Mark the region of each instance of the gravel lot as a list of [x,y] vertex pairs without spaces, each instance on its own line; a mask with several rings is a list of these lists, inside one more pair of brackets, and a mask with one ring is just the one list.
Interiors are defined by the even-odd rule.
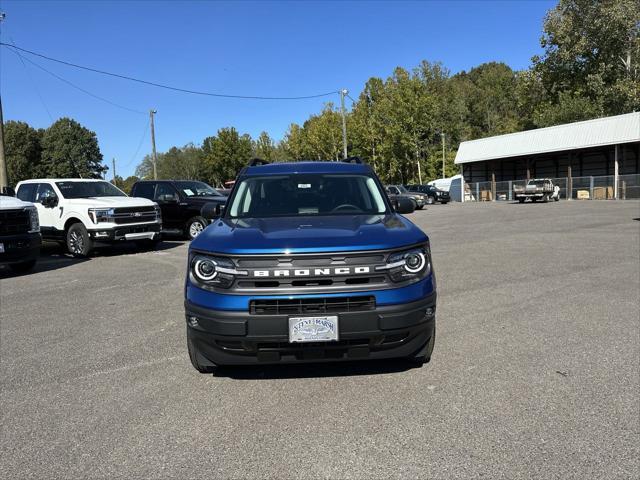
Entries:
[[224,369],[216,376],[198,374],[190,365],[186,351],[182,296],[187,244],[177,241],[163,243],[160,251],[139,253],[125,245],[81,262],[65,257],[57,247],[48,247],[34,274],[0,279],[1,431],[0,478],[402,478],[638,478],[640,471],[640,202],[563,202],[545,204],[454,204],[433,206],[409,216],[430,235],[438,281],[438,337],[432,363],[416,370],[398,362]]

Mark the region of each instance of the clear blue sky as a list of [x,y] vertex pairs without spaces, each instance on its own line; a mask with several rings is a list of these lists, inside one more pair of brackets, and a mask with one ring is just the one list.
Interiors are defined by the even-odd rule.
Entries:
[[[386,78],[397,65],[410,69],[422,60],[441,61],[454,73],[488,61],[504,61],[516,70],[528,67],[532,55],[540,52],[539,41],[544,13],[556,3],[548,1],[352,2],[261,2],[55,1],[1,0],[0,9],[8,15],[2,25],[1,40],[57,58],[183,88],[246,95],[290,96],[314,94],[347,87],[355,99],[368,78],[375,76]],[[139,111],[156,108],[156,138],[159,151],[191,142],[199,143],[222,127],[232,126],[255,137],[263,130],[279,140],[291,122],[300,122],[321,109],[327,98],[301,101],[264,101],[219,99],[186,95],[77,70],[36,58],[39,64],[90,92]],[[132,113],[94,99],[27,63],[26,70],[17,56],[2,47],[0,51],[0,84],[5,120],[23,120],[35,127],[46,127],[59,116],[71,116],[97,133],[104,160],[110,167],[113,156],[117,159],[118,174],[129,175],[151,147],[148,132],[137,155],[133,156],[148,123],[148,115]]]

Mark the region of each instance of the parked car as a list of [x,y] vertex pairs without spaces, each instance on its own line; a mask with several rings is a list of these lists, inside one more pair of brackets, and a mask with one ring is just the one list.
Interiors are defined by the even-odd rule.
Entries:
[[425,196],[425,200],[427,204],[433,204],[439,202],[442,204],[447,204],[450,200],[450,195],[448,191],[442,190],[434,186],[430,185],[407,185],[406,187],[409,192],[414,192],[423,194]]
[[426,198],[423,194],[415,192],[411,192],[406,189],[403,185],[389,185],[385,187],[389,194],[398,195],[402,195],[407,196],[411,198],[415,201],[416,205],[416,209],[421,210],[424,206],[426,202]]
[[78,257],[88,256],[96,244],[104,244],[123,241],[134,241],[143,247],[153,247],[160,239],[162,220],[160,210],[157,204],[144,198],[131,198],[108,181],[89,179],[36,179],[20,182],[17,186],[17,198],[34,203],[37,208],[42,236],[46,240],[52,240],[64,243],[71,254]]
[[374,359],[405,358],[420,365],[431,359],[435,339],[436,283],[432,267],[429,240],[423,231],[393,209],[376,174],[368,165],[349,159],[349,162],[305,162],[250,165],[239,173],[236,185],[222,216],[190,243],[185,293],[185,310],[188,353],[194,369],[204,373],[213,371],[217,365],[236,365]]
[[41,248],[41,237],[37,209],[32,203],[22,201],[7,194],[0,194],[0,265],[8,266],[12,270],[17,273],[27,272],[35,266]]
[[514,185],[514,193],[515,197],[520,203],[524,203],[528,199],[535,203],[539,200],[545,203],[550,200],[559,201],[560,186],[554,185],[552,180],[547,178],[548,179],[530,179],[524,186],[518,185]]
[[209,222],[201,214],[202,207],[208,203],[224,205],[228,198],[221,194],[215,189],[203,182],[191,180],[154,180],[152,181],[140,181],[135,183],[132,189],[132,195],[149,199],[159,203],[162,213],[164,229],[177,229],[191,240],[202,232]]
[[396,212],[403,213],[413,213],[416,208],[416,202],[413,197],[406,195],[400,195],[392,194],[387,190],[385,190],[392,206]]

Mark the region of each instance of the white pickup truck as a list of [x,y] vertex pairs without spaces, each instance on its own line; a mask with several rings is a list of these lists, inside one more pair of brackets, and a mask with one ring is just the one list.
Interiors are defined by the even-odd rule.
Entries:
[[536,202],[539,200],[546,203],[550,200],[559,201],[560,186],[554,185],[552,179],[529,179],[525,186],[514,185],[514,191],[515,197],[520,203],[524,203],[529,198],[532,202]]
[[157,204],[147,199],[130,197],[107,181],[90,179],[34,179],[18,183],[16,189],[18,198],[35,204],[38,212],[43,239],[57,241],[66,244],[68,251],[75,256],[88,256],[96,243],[111,243],[121,241],[135,241],[142,245],[151,246],[160,240],[162,220],[160,210]]

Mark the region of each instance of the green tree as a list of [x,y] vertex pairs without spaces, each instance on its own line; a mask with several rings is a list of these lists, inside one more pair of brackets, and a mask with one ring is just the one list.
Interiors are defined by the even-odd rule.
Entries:
[[600,1],[596,0],[560,0],[557,6],[549,11],[545,19],[541,44],[544,49],[543,56],[533,58],[533,74],[528,80],[540,83],[546,96],[534,111],[534,123],[538,126],[545,126],[557,121],[576,121],[606,115],[615,115],[640,109],[640,2],[633,0]]
[[212,186],[218,186],[227,180],[234,179],[241,168],[247,165],[253,154],[253,143],[251,138],[248,134],[240,135],[234,127],[223,128],[218,131],[216,136],[208,137],[203,141],[202,152],[203,150],[202,171],[203,176]]
[[125,178],[124,180],[121,176],[116,176],[112,183],[117,187],[124,191],[125,193],[130,194],[133,186],[136,182],[140,180],[140,178],[134,175]]
[[268,161],[272,161],[276,160],[277,154],[277,148],[274,142],[271,138],[267,132],[263,131],[260,134],[254,145],[255,156]]
[[14,121],[9,121],[4,124],[4,139],[8,178],[9,184],[14,186],[19,182],[23,180],[39,176],[41,156],[42,151],[41,146],[41,133],[24,122]]
[[70,118],[61,118],[44,131],[42,138],[42,156],[40,174],[47,177],[66,177],[99,178],[109,169],[102,162],[103,157],[100,151],[96,134]]
[[[203,157],[203,152],[201,148],[191,143],[181,147],[172,147],[166,152],[157,154],[156,171],[159,179],[197,179],[201,178],[203,165],[202,161]],[[151,155],[146,155],[136,169],[136,175],[141,178],[149,179],[153,178],[153,163]]]

